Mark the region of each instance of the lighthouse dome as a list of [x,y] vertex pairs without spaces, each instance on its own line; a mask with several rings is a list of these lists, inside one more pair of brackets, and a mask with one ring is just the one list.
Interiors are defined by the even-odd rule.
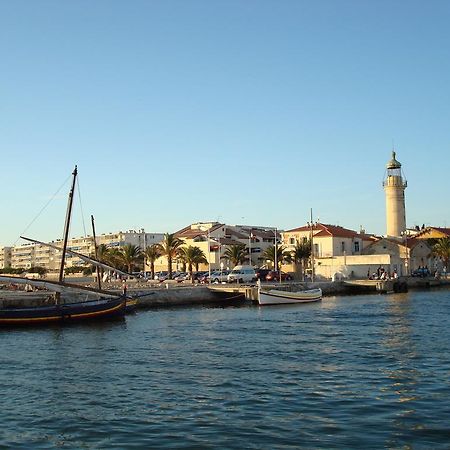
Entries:
[[386,164],[386,168],[389,169],[397,169],[401,168],[401,164],[400,162],[396,160],[396,153],[394,150],[392,153],[392,159]]

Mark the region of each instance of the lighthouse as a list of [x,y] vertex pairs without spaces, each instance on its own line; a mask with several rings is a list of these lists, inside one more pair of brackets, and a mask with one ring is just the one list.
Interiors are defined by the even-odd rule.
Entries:
[[403,234],[406,230],[405,199],[405,189],[407,186],[407,182],[402,175],[401,164],[400,162],[396,160],[396,152],[392,151],[392,159],[386,164],[386,176],[383,183],[386,201],[386,221],[387,229],[386,236],[394,238],[401,239]]

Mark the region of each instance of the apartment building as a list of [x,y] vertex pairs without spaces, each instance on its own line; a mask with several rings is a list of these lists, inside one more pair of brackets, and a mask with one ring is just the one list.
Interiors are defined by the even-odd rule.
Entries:
[[[50,272],[55,272],[59,270],[61,259],[61,251],[55,249],[41,244],[28,243],[17,246],[11,248],[10,265],[13,268],[18,268],[26,270],[32,267],[44,267]],[[109,247],[119,247],[129,244],[138,246],[143,249],[150,245],[160,242],[163,237],[163,233],[147,233],[142,229],[138,231],[130,230],[125,232],[121,231],[114,233],[104,233],[96,237],[97,246],[103,244]],[[69,239],[67,248],[83,255],[93,255],[95,252],[93,236],[89,236]],[[68,254],[66,257],[66,267],[81,266],[87,264],[76,256]],[[62,248],[63,243],[61,239],[49,242],[49,244]]]
[[12,247],[3,247],[1,248],[0,249],[0,269],[3,269],[11,266],[11,253]]

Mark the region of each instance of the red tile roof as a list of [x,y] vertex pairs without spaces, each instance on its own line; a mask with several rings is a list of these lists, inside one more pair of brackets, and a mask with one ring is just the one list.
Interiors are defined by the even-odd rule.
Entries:
[[[359,237],[364,240],[374,240],[371,236],[363,233],[359,233],[353,230],[347,229],[343,227],[335,225],[324,224],[320,223],[316,223],[313,227],[314,232],[314,237],[319,237],[330,236],[337,237],[350,238]],[[286,233],[305,232],[309,232],[312,228],[308,225],[285,231]]]

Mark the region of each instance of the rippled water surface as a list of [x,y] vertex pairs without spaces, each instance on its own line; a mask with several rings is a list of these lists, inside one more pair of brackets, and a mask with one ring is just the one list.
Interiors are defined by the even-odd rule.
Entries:
[[269,307],[185,308],[139,312],[118,323],[61,328],[0,331],[1,366],[0,448],[236,448],[343,448],[450,448],[450,291],[430,291],[384,296],[362,296],[327,298],[317,304]]

